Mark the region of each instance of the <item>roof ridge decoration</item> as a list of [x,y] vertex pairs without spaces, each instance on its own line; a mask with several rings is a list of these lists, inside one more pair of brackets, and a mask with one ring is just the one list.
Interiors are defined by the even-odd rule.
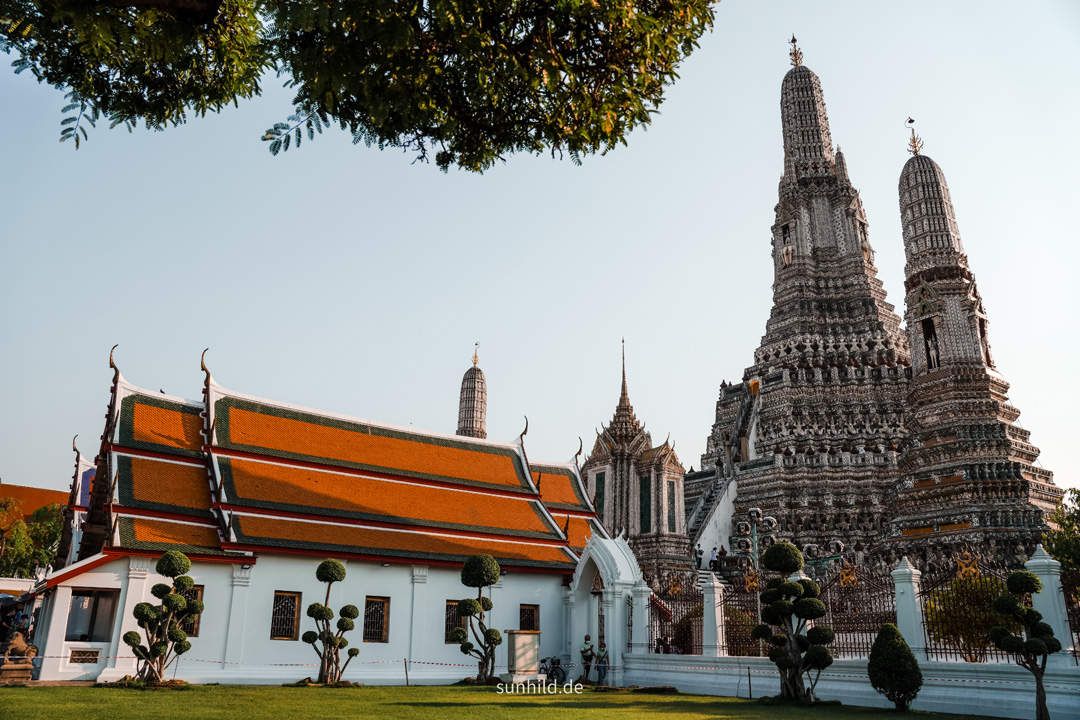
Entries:
[[117,386],[123,378],[118,367],[114,361],[114,352],[118,345],[119,344],[114,344],[110,350],[109,357],[109,367],[114,370],[113,385]]

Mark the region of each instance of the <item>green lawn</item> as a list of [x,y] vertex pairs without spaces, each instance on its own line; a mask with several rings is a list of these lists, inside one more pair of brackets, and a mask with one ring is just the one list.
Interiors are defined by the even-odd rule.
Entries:
[[[374,718],[380,720],[428,720],[445,719],[522,720],[526,718],[581,720],[624,720],[634,718],[685,720],[726,717],[735,720],[884,720],[897,715],[889,711],[833,706],[814,708],[766,707],[754,701],[693,695],[654,695],[637,693],[584,691],[581,695],[536,696],[500,695],[490,688],[444,687],[371,687],[351,689],[272,687],[197,686],[181,691],[146,691],[83,687],[22,687],[0,688],[0,717],[24,720],[67,718],[71,720],[122,720],[126,718],[161,720],[210,720],[219,718],[313,720]],[[911,713],[911,720],[973,720],[975,716]]]

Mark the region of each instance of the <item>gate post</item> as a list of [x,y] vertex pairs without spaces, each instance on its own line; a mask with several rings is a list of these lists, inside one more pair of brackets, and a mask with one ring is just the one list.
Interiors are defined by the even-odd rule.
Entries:
[[701,588],[703,592],[702,607],[703,624],[702,629],[702,655],[708,657],[714,657],[727,654],[721,650],[727,647],[724,640],[723,605],[724,585],[717,580],[714,573],[700,573]]
[[650,599],[652,592],[648,585],[641,583],[631,590],[633,597],[633,614],[632,653],[646,653],[650,651],[649,645],[650,639]]
[[926,650],[923,613],[919,597],[921,572],[909,562],[905,555],[890,574],[894,581],[897,622],[898,629],[912,651],[918,658],[921,652],[924,659]]
[[1046,665],[1072,665],[1069,661],[1069,649],[1073,642],[1073,638],[1067,615],[1064,596],[1060,580],[1060,570],[1061,564],[1046,553],[1043,546],[1039,544],[1030,560],[1025,563],[1025,567],[1039,578],[1042,584],[1042,592],[1032,595],[1032,606],[1043,615],[1043,620],[1053,628],[1054,636],[1061,641],[1062,651],[1048,656]]

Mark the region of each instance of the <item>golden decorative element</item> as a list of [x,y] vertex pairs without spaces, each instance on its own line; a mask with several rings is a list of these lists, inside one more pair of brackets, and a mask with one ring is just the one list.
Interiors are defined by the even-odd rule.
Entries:
[[856,567],[845,561],[844,561],[840,568],[840,572],[839,583],[841,588],[846,589],[856,588],[857,584],[857,580]]
[[798,67],[802,65],[803,57],[802,51],[797,48],[797,40],[793,33],[793,35],[789,43],[793,47],[789,54],[791,59],[791,66]]
[[967,550],[958,554],[956,558],[958,568],[957,579],[973,580],[977,580],[982,576],[978,564],[978,557]]
[[476,367],[478,366],[478,352],[479,342],[476,342],[474,345],[473,366]]
[[670,583],[669,590],[669,594],[672,596],[677,596],[681,595],[682,591],[682,586],[680,577],[678,575],[674,575]]
[[911,137],[908,144],[908,151],[914,155],[919,155],[924,143],[920,136],[916,135],[913,127],[914,119],[909,117],[905,123],[905,127],[908,127],[911,131]]
[[754,593],[759,592],[760,587],[759,582],[759,574],[752,568],[747,570],[744,580],[744,590],[748,593]]

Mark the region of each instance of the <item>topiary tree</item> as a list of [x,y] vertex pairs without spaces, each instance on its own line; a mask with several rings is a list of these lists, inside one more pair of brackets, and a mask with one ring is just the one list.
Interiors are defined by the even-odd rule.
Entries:
[[191,562],[183,553],[173,550],[165,553],[158,561],[155,569],[158,574],[171,579],[172,585],[161,583],[155,584],[151,590],[152,595],[161,601],[160,606],[141,601],[134,607],[133,614],[144,634],[134,631],[126,632],[122,639],[132,650],[138,661],[138,675],[145,681],[155,683],[163,681],[165,671],[177,657],[187,652],[192,647],[182,626],[195,620],[204,610],[203,603],[196,599],[188,599],[182,594],[194,586],[194,580],[185,574],[191,569]]
[[1036,720],[1050,720],[1043,680],[1048,655],[1060,651],[1062,646],[1050,625],[1042,621],[1042,613],[1025,604],[1032,594],[1042,592],[1041,580],[1031,571],[1014,571],[1007,579],[1007,592],[1000,595],[993,601],[993,610],[1007,621],[989,629],[988,637],[999,649],[1015,654],[1017,664],[1032,672],[1036,681]]
[[357,648],[349,648],[347,661],[342,665],[340,659],[340,651],[348,646],[348,640],[344,637],[345,632],[353,630],[355,626],[354,620],[359,616],[359,609],[353,605],[345,605],[339,610],[340,617],[335,624],[336,631],[330,627],[334,616],[333,610],[329,608],[330,594],[333,583],[342,581],[346,575],[346,570],[342,563],[333,559],[328,559],[321,562],[316,571],[316,579],[327,584],[325,603],[312,603],[307,609],[307,615],[315,621],[317,631],[307,631],[303,633],[302,640],[311,645],[320,659],[318,682],[325,684],[335,684],[341,682],[341,678],[350,661],[360,653]]
[[885,623],[881,627],[870,652],[868,664],[869,680],[876,691],[895,704],[897,710],[906,711],[921,689],[923,680],[917,660],[896,626],[891,623]]
[[464,585],[477,588],[477,597],[464,599],[458,602],[458,614],[468,619],[469,628],[476,643],[470,642],[468,632],[463,628],[459,627],[452,630],[449,637],[451,641],[460,643],[460,649],[463,654],[474,656],[478,661],[477,683],[486,683],[494,674],[495,648],[502,643],[501,633],[496,629],[486,627],[484,614],[493,608],[492,600],[483,596],[483,588],[493,585],[498,581],[501,571],[497,561],[489,555],[478,554],[467,558],[461,572],[461,578]]
[[818,598],[821,589],[816,582],[807,578],[794,581],[784,579],[802,569],[804,562],[801,552],[791,543],[776,543],[766,550],[762,559],[765,569],[784,575],[770,580],[760,595],[762,624],[756,626],[751,633],[753,638],[766,641],[773,646],[768,655],[778,668],[781,679],[781,697],[799,701],[814,701],[813,693],[821,671],[832,664],[833,659],[827,647],[834,639],[833,629],[824,625],[807,628],[809,622],[825,616],[826,607]]

